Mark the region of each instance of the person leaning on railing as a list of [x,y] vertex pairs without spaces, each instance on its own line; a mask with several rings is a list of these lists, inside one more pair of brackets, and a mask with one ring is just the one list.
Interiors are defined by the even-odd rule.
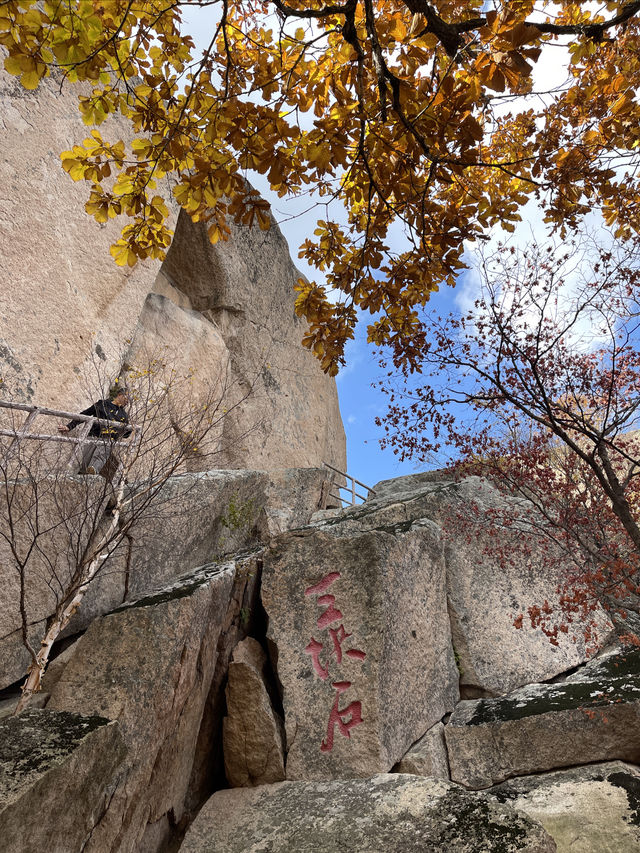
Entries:
[[[123,426],[93,423],[88,435],[91,439],[102,439],[90,441],[82,447],[79,460],[78,473],[85,474],[102,474],[111,480],[113,471],[118,468],[118,460],[115,450],[115,445],[118,440],[131,434],[132,430],[128,425],[128,417],[125,407],[129,399],[126,388],[116,388],[109,399],[98,400],[80,414],[95,417],[99,419],[120,422]],[[68,423],[59,425],[59,432],[69,432],[84,421],[73,420]]]

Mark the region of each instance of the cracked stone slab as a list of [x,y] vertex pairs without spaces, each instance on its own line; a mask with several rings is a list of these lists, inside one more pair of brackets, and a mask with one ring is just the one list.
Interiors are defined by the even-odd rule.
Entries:
[[555,853],[557,847],[541,825],[525,815],[482,794],[469,793],[447,782],[400,774],[381,774],[370,779],[323,782],[287,782],[255,788],[219,791],[207,802],[187,832],[180,853],[352,853]]
[[47,708],[85,714],[99,714],[118,721],[128,752],[120,771],[109,806],[86,848],[86,853],[131,853],[138,850],[148,825],[160,823],[165,814],[176,822],[182,818],[203,712],[217,661],[218,642],[230,602],[236,566],[235,562],[205,566],[165,587],[94,621],[78,642],[76,650],[54,688]]
[[640,762],[640,674],[551,684],[529,685],[501,698],[459,702],[445,729],[452,779],[470,788],[485,788],[512,777],[543,772],[560,768],[618,759],[636,763]]
[[444,723],[439,722],[425,733],[407,752],[393,769],[394,772],[450,780],[447,751],[444,733]]
[[118,724],[98,715],[86,716],[74,713],[43,710],[29,710],[19,716],[0,720],[0,847],[8,853],[33,853],[46,850],[50,853],[66,853],[83,850],[108,806],[115,775],[125,756],[126,750]]
[[488,791],[500,802],[505,802],[541,823],[556,843],[558,853],[636,853],[640,848],[640,768],[616,761],[510,780]]
[[275,671],[281,685],[287,743],[286,778],[296,780],[366,777],[389,770],[418,738],[452,709],[458,698],[458,674],[454,660],[446,602],[444,563],[439,529],[432,522],[410,523],[362,533],[342,531],[339,524],[327,530],[308,528],[278,536],[265,552],[261,599],[269,618],[268,637]]

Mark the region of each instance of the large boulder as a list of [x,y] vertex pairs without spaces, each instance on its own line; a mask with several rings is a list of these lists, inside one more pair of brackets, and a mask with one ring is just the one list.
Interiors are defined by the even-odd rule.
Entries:
[[181,211],[172,245],[163,264],[162,274],[172,287],[188,298],[190,306],[215,325],[224,340],[230,356],[231,399],[239,402],[224,419],[224,467],[258,467],[269,469],[292,467],[316,467],[325,461],[342,470],[346,470],[346,445],[334,380],[323,373],[316,359],[300,345],[307,326],[294,312],[294,288],[300,276],[290,257],[287,243],[274,220],[268,231],[232,225],[229,241],[210,244],[205,223],[194,223]]
[[488,853],[555,853],[556,847],[541,825],[522,814],[485,796],[466,792],[448,783],[408,775],[382,774],[366,780],[319,782],[287,782],[255,788],[219,791],[207,802],[186,834],[180,853],[293,853],[308,850],[318,853],[354,852],[361,853]]
[[557,846],[558,853],[636,853],[640,848],[640,768],[619,762],[609,762],[540,775],[529,776],[507,781],[489,791],[500,802],[507,803],[542,824]]
[[640,763],[640,669],[633,674],[562,683],[529,685],[501,698],[461,701],[444,729],[452,779],[470,788],[485,788],[512,777],[542,772],[559,768],[617,759]]
[[268,686],[267,656],[256,639],[247,636],[236,648],[229,666],[226,693],[227,714],[223,722],[223,739],[225,768],[227,779],[231,787],[252,787],[284,780],[284,729],[282,719],[274,709]]
[[[453,641],[460,673],[460,690],[465,698],[502,695],[523,684],[550,679],[584,662],[588,655],[582,626],[576,623],[559,636],[555,645],[538,629],[534,629],[525,621],[518,631],[514,626],[515,617],[533,605],[542,605],[546,600],[556,607],[559,603],[558,586],[563,579],[562,565],[549,558],[548,543],[538,543],[501,525],[500,520],[504,515],[515,518],[531,509],[524,501],[501,493],[487,481],[477,477],[454,481],[437,471],[383,481],[375,485],[373,494],[363,505],[344,510],[337,519],[317,523],[322,529],[335,525],[343,529],[362,531],[424,519],[435,521],[442,530],[447,577],[447,594]],[[594,613],[601,643],[606,643],[613,634],[613,626],[602,609]]]
[[[92,620],[119,605],[170,582],[191,569],[265,542],[272,533],[305,524],[322,501],[328,472],[319,469],[274,471],[215,471],[187,473],[170,478],[158,496],[130,531],[130,537],[119,547],[90,586],[80,608],[65,633],[70,635],[86,628]],[[91,505],[105,500],[104,479],[97,477],[73,477],[39,485],[38,522],[43,531],[56,524],[57,528],[40,536],[41,553],[32,554],[25,577],[24,599],[30,640],[37,649],[47,618],[53,613],[60,584],[69,574],[69,562],[78,548],[81,532],[76,520],[85,515],[90,522]],[[0,537],[0,690],[23,676],[30,659],[22,641],[20,607],[21,585],[7,543]],[[14,487],[13,508],[34,498],[30,482]],[[33,528],[24,531],[24,550],[28,547]],[[75,526],[71,530],[64,517],[76,518]],[[0,516],[0,531],[6,526],[6,519]],[[0,512],[8,514],[2,498]],[[29,522],[35,518],[32,506]]]
[[5,853],[33,853],[46,850],[52,853],[68,853],[87,849],[93,831],[108,809],[115,775],[124,758],[126,750],[117,724],[97,715],[85,716],[73,713],[45,711],[26,711],[20,716],[0,720],[0,845]]
[[414,741],[452,709],[458,696],[458,676],[453,656],[446,605],[444,565],[440,535],[435,524],[426,522],[351,535],[339,533],[339,525],[327,530],[304,529],[277,537],[265,553],[262,598],[269,620],[268,637],[272,645],[274,665],[281,685],[287,741],[287,779],[323,779],[368,776],[391,769]]
[[[81,640],[53,690],[47,709],[83,714],[97,714],[117,720],[128,752],[112,789],[110,801],[86,845],[87,853],[126,853],[130,851],[158,849],[167,839],[171,827],[183,817],[203,711],[216,667],[218,642],[230,603],[236,566],[232,563],[204,567],[164,589],[139,600],[93,622]],[[42,820],[48,820],[53,834],[58,815],[51,813]]]

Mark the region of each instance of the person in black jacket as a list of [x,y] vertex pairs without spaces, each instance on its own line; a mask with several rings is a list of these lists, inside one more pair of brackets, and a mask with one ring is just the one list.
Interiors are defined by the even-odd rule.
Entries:
[[[98,400],[80,414],[94,416],[101,419],[118,422],[123,425],[93,423],[88,436],[93,439],[80,448],[78,474],[102,474],[110,480],[119,463],[115,449],[115,445],[118,440],[129,435],[132,431],[128,425],[128,417],[125,406],[128,401],[128,394],[126,388],[118,388],[110,399]],[[69,432],[85,421],[73,420],[66,424],[61,424],[58,428],[60,432]]]

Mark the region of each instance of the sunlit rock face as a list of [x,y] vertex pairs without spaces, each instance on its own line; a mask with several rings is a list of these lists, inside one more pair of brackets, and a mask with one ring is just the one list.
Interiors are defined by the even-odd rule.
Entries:
[[312,467],[325,461],[345,471],[346,446],[334,380],[323,374],[316,360],[300,343],[306,327],[294,310],[294,287],[301,275],[291,261],[286,240],[274,222],[267,233],[254,228],[232,226],[230,240],[211,245],[204,224],[195,224],[181,212],[173,242],[162,268],[163,287],[166,282],[218,330],[228,350],[229,366],[229,398],[232,402],[224,426],[223,451],[224,467],[244,467],[251,458],[263,468]]
[[[62,169],[59,153],[81,143],[88,133],[77,112],[77,90],[50,78],[34,93],[26,92],[15,79],[0,71],[0,254],[4,281],[0,294],[0,375],[4,384],[0,396],[76,412],[104,394],[125,363],[135,365],[153,355],[169,361],[181,372],[193,370],[200,386],[195,401],[206,398],[205,388],[224,396],[225,427],[214,436],[217,454],[191,469],[314,467],[326,461],[344,470],[346,459],[345,439],[334,380],[324,375],[315,360],[300,344],[306,325],[294,315],[294,286],[299,277],[277,224],[268,231],[232,226],[230,240],[212,247],[201,224],[195,225],[172,204],[169,226],[177,230],[166,261],[141,261],[133,268],[117,266],[109,252],[124,222],[117,219],[101,225],[83,211],[90,187],[85,181],[74,183]],[[100,127],[104,140],[131,139],[131,129],[117,117]],[[165,180],[158,188],[170,202],[172,189]]]
[[446,605],[445,574],[441,537],[435,523],[425,522],[350,534],[341,530],[339,524],[320,531],[311,529],[288,532],[273,540],[264,558],[262,601],[269,619],[268,635],[282,692],[287,742],[287,780],[364,777],[389,770],[418,738],[453,708],[458,698],[458,674],[455,664]]
[[[60,90],[60,80],[49,78],[34,92],[26,92],[15,78],[0,70],[0,255],[3,271],[3,285],[0,289],[0,356],[2,377],[19,400],[75,410],[86,401],[87,383],[94,388],[99,374],[117,375],[127,338],[131,337],[144,302],[159,269],[159,262],[142,262],[132,269],[116,266],[108,249],[117,238],[122,224],[114,219],[101,226],[83,210],[91,186],[83,181],[76,183],[63,171],[59,155],[89,135],[77,109],[77,93],[68,86]],[[100,128],[105,139],[119,140],[129,132],[123,122],[111,121]]]

